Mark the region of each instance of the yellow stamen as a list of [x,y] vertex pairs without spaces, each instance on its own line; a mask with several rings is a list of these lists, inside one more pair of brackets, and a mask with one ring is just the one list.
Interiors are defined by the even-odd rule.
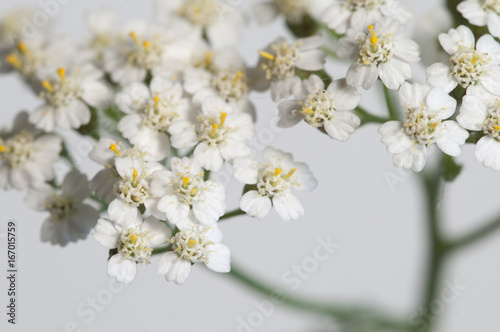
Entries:
[[154,105],[155,108],[158,107],[159,102],[159,98],[158,95],[156,95],[153,97]]
[[134,167],[133,169],[133,182],[135,183],[137,182],[138,172]]
[[282,170],[280,168],[276,168],[275,171],[275,176],[277,176],[281,174]]
[[430,127],[433,131],[436,127],[437,127],[439,123],[437,122],[435,122],[431,124]]
[[298,169],[294,168],[285,176],[284,177],[285,179],[289,179],[297,170]]
[[214,123],[212,126],[212,129],[211,136],[215,136],[216,134],[217,128],[218,130],[218,125]]
[[14,54],[11,54],[7,56],[6,61],[14,67],[18,69],[22,66],[22,64],[18,57]]
[[109,148],[112,151],[118,156],[121,156],[121,154],[117,148],[117,145],[115,144],[111,144]]
[[140,43],[140,41],[135,32],[134,33],[133,31],[129,33],[129,35],[133,40],[135,43],[139,45]]
[[313,114],[314,112],[312,109],[308,108],[302,108],[302,111],[308,114]]
[[137,240],[137,238],[135,234],[133,233],[132,232],[129,236],[129,240],[130,239],[132,240],[132,244],[135,244]]
[[271,60],[275,60],[275,56],[267,52],[263,51],[260,51],[259,49],[258,53],[264,58]]
[[221,112],[220,119],[220,125],[218,126],[223,127],[224,124],[227,116],[227,113],[223,112]]
[[183,187],[186,187],[190,181],[190,178],[186,177],[183,177],[182,179]]
[[196,241],[194,239],[190,239],[188,243],[188,246],[192,246],[196,244]]
[[[495,130],[499,131],[500,130],[500,126],[496,125],[494,127]],[[0,150],[0,152],[1,152],[1,151]]]
[[368,29],[371,35],[370,40],[370,41],[375,48],[377,45],[378,38],[377,37],[373,26],[370,24],[368,27]]
[[144,40],[143,45],[146,50],[150,50],[149,49],[150,44],[149,41],[145,41]]
[[234,86],[238,83],[239,79],[241,79],[243,76],[243,72],[239,70],[238,70],[235,77],[233,81],[233,86]]
[[17,47],[21,53],[26,54],[28,53],[28,48],[27,48],[25,43],[21,42],[20,41],[17,45]]
[[197,189],[196,188],[192,188],[191,193],[190,192],[191,197],[192,197],[196,196],[197,192]]
[[7,147],[3,145],[0,145],[0,153],[5,152],[9,152],[10,149]]
[[66,82],[65,72],[65,68],[64,67],[60,67],[57,71],[58,74],[62,81],[62,82]]
[[206,52],[205,53],[205,61],[206,65],[209,65],[212,61],[213,56],[213,52],[209,51],[208,51]]
[[47,91],[52,92],[53,92],[53,88],[49,81],[45,80],[41,82],[42,85]]

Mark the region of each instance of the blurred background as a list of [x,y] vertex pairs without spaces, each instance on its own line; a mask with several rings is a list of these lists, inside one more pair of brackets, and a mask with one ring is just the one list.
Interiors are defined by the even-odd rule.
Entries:
[[[334,141],[304,123],[284,131],[276,127],[277,108],[267,93],[251,95],[258,112],[257,137],[252,144],[258,153],[267,144],[293,153],[296,160],[308,163],[320,184],[314,192],[298,194],[306,209],[306,215],[297,221],[283,222],[274,212],[263,221],[245,217],[232,218],[221,223],[225,243],[230,247],[234,263],[275,286],[291,293],[333,303],[368,304],[407,319],[415,312],[422,298],[427,256],[425,214],[421,188],[415,176],[395,169],[374,124],[363,126],[345,144]],[[195,266],[188,281],[182,286],[166,282],[156,271],[157,256],[149,266],[140,266],[138,275],[133,283],[125,287],[116,284],[106,275],[107,251],[92,238],[60,248],[40,241],[40,226],[47,215],[30,210],[23,202],[24,192],[0,191],[0,267],[7,271],[6,236],[8,220],[15,220],[18,225],[18,324],[7,324],[3,308],[0,331],[129,331],[150,332],[163,330],[182,331],[337,331],[335,322],[320,316],[310,315],[279,305],[262,310],[265,298],[228,276],[215,273],[200,265]],[[481,243],[453,256],[446,268],[441,284],[458,282],[466,288],[436,312],[437,331],[447,332],[496,331],[500,325],[499,305],[500,295],[500,230]],[[441,205],[446,235],[457,236],[475,228],[500,212],[499,196],[500,176],[474,160],[474,145],[467,144],[458,160],[464,164],[464,170],[454,183],[446,186]],[[61,6],[51,21],[57,34],[70,36],[78,43],[88,37],[84,16],[88,10],[108,6],[116,9],[121,23],[137,17],[149,19],[154,15],[151,1],[72,0]],[[32,111],[41,101],[24,86],[16,74],[0,75],[0,126],[10,127],[16,113],[22,109]],[[265,27],[250,21],[239,49],[249,65],[254,65],[258,58],[257,51],[281,34],[290,37],[281,19]],[[71,134],[71,146],[80,167],[91,178],[100,167],[84,157],[92,147],[90,140]],[[442,1],[401,1],[415,12],[408,34],[415,35],[415,24]],[[381,87],[375,86],[370,92],[363,91],[362,106],[378,114],[386,112]],[[310,261],[321,241],[328,239],[340,245],[324,261],[311,265]],[[237,208],[242,185],[234,180],[228,183],[228,211]],[[0,15],[22,4],[38,8],[47,1],[1,0]],[[335,78],[346,76],[347,64],[330,62],[326,70]],[[309,270],[304,277],[291,282],[287,277],[294,268],[304,264]],[[6,303],[7,279],[0,278],[0,303]],[[425,82],[424,66],[414,65],[416,82]],[[250,1],[241,2],[239,8],[250,17]],[[63,162],[57,167],[62,172],[69,170]],[[431,52],[425,46],[421,52]]]

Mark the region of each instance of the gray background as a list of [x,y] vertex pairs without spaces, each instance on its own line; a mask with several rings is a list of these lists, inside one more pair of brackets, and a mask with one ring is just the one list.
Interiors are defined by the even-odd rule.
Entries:
[[[251,97],[257,105],[259,117],[257,127],[260,138],[253,143],[261,149],[266,143],[292,153],[297,160],[308,162],[320,184],[315,192],[298,194],[306,209],[306,216],[294,222],[283,222],[274,212],[263,222],[242,216],[223,223],[224,241],[231,249],[234,262],[283,289],[290,290],[290,284],[282,281],[282,274],[314,254],[318,237],[325,239],[329,236],[341,246],[302,281],[296,293],[335,302],[366,302],[408,318],[421,298],[426,256],[426,232],[422,208],[421,189],[414,176],[398,172],[380,140],[376,125],[368,125],[358,130],[347,143],[336,142],[303,123],[283,132],[274,127],[277,111],[268,94],[256,94]],[[255,303],[264,299],[227,276],[214,273],[201,266],[195,266],[188,281],[182,286],[167,282],[156,273],[156,257],[150,266],[141,265],[135,282],[112,295],[106,273],[107,251],[91,238],[63,248],[40,243],[40,226],[47,214],[32,211],[23,204],[24,192],[0,192],[0,270],[6,271],[6,229],[8,220],[13,219],[18,222],[18,292],[18,326],[7,325],[2,308],[0,327],[4,331],[62,331],[73,322],[84,331],[155,331],[166,330],[189,331],[236,331],[240,319],[247,320],[249,316],[257,317]],[[439,324],[437,330],[447,332],[496,331],[500,323],[499,307],[500,289],[500,230],[481,244],[455,256],[447,267],[445,280],[457,280],[468,288],[438,314]],[[499,174],[482,167],[473,157],[473,145],[466,145],[459,160],[464,163],[464,171],[454,184],[447,186],[442,204],[446,233],[457,236],[474,228],[498,212]],[[148,1],[74,1],[62,6],[53,21],[57,31],[80,41],[87,36],[83,14],[89,9],[109,5],[117,9],[121,22],[137,17],[151,18],[152,7]],[[273,313],[264,317],[255,331],[306,331],[334,328],[335,324],[322,317],[308,315],[277,305]],[[41,102],[25,88],[15,74],[0,76],[2,126],[9,126],[17,111],[33,109]],[[259,27],[252,23],[245,32],[240,50],[250,64],[257,62],[257,50],[285,31],[279,21],[269,26]],[[362,105],[380,114],[386,111],[378,89],[363,92]],[[433,8],[436,1],[405,1],[414,10],[416,19]],[[233,181],[228,186],[228,209],[236,208],[242,185]],[[71,141],[74,150],[81,156],[89,150],[89,141],[72,134]],[[0,4],[0,14],[23,2],[40,8],[35,1],[3,0]],[[83,157],[78,162],[90,177],[98,170],[97,166]],[[328,66],[328,70],[335,78],[345,76],[345,64]],[[2,276],[0,283],[0,305],[6,303],[6,280]],[[101,300],[91,315],[87,301],[97,297]],[[424,81],[423,67],[416,66],[416,81]],[[398,178],[392,189],[387,181],[387,177]],[[62,172],[67,166],[58,164]],[[246,3],[240,7],[248,12]]]

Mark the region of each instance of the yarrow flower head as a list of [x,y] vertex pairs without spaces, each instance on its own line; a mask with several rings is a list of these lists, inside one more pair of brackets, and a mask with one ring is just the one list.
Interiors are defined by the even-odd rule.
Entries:
[[285,39],[281,37],[277,39],[272,43],[266,49],[259,51],[260,59],[256,69],[253,86],[256,90],[261,91],[267,90],[270,85],[272,98],[275,102],[289,97],[294,87],[300,83],[300,78],[296,75],[296,70],[315,71],[323,69],[325,62],[325,53],[317,48],[325,42],[321,36],[315,36],[303,39],[300,39],[293,43],[289,43]]
[[356,87],[362,86],[365,90],[370,89],[379,77],[386,87],[393,90],[397,89],[408,79],[412,78],[412,71],[409,62],[416,62],[420,61],[418,45],[413,40],[402,38],[405,31],[405,26],[391,19],[387,19],[366,26],[364,31],[362,30],[349,29],[345,37],[340,39],[338,45],[337,54],[340,58],[348,60],[355,60],[349,68],[346,77],[347,84]]
[[183,158],[181,159],[174,157],[171,161],[171,171],[167,170],[160,170],[155,172],[152,177],[151,186],[151,193],[158,198],[157,209],[162,213],[156,217],[163,218],[167,218],[172,224],[176,224],[187,218],[191,210],[198,221],[205,225],[213,225],[224,213],[226,209],[225,198],[225,189],[223,185],[218,182],[211,180],[204,181],[204,172],[196,159]]
[[55,135],[43,134],[28,122],[28,114],[25,112],[20,112],[15,119],[13,129],[9,132],[0,132],[0,188],[7,190],[14,188],[18,190],[23,190],[54,179],[53,163],[58,160],[60,152],[62,148],[61,139]]
[[315,128],[323,128],[327,132],[329,136],[340,141],[346,141],[354,131],[360,124],[360,118],[351,111],[360,103],[361,96],[356,89],[347,85],[344,79],[334,81],[325,89],[323,81],[317,75],[311,75],[308,79],[303,81],[301,86],[297,87],[294,91],[295,100],[283,101],[278,105],[280,119],[277,126],[284,128],[292,127],[303,120]]
[[471,24],[478,26],[488,26],[489,33],[496,37],[500,37],[500,0],[464,0],[458,4],[457,9]]
[[445,153],[451,156],[458,156],[461,151],[460,146],[464,144],[469,133],[453,120],[446,120],[454,114],[456,107],[456,101],[441,89],[415,83],[404,83],[399,91],[399,101],[405,112],[404,122],[394,121],[385,122],[379,129],[379,133],[383,136],[381,141],[387,146],[387,151],[393,155],[393,162],[395,166],[419,172],[423,169],[427,159],[428,149],[434,143]]
[[81,67],[76,67],[67,69],[64,67],[48,72],[41,82],[44,90],[40,93],[40,97],[44,99],[46,103],[36,109],[30,116],[30,121],[38,127],[48,132],[52,131],[56,128],[66,129],[77,128],[88,123],[91,118],[90,106],[98,108],[103,108],[107,106],[109,99],[109,90],[105,84],[100,81],[103,75],[103,73],[92,65],[88,64]]
[[317,186],[317,182],[306,164],[293,161],[292,155],[266,146],[262,154],[263,162],[257,162],[249,158],[237,158],[233,163],[234,173],[234,177],[241,182],[250,185],[250,190],[245,193],[241,198],[239,207],[249,215],[261,219],[267,216],[273,207],[283,220],[293,220],[298,218],[304,214],[304,208],[301,202],[291,192],[292,189],[303,191],[308,191],[312,190]]
[[75,242],[81,239],[85,239],[92,228],[96,223],[99,213],[91,206],[83,203],[83,201],[90,196],[87,178],[77,170],[73,170],[65,176],[60,192],[50,186],[45,184],[29,190],[25,200],[27,205],[37,211],[48,211],[51,215],[43,222],[41,233],[41,238],[42,242],[50,242],[55,245],[65,246],[70,242]]
[[496,170],[500,170],[500,97],[486,94],[476,90],[469,94],[463,97],[463,102],[457,120],[462,126],[468,130],[482,132],[483,135],[476,144],[475,151],[475,158],[486,167]]
[[195,146],[194,154],[194,158],[200,162],[202,167],[208,170],[217,172],[223,167],[224,160],[229,161],[237,157],[246,156],[250,155],[251,151],[248,142],[254,136],[254,127],[251,116],[246,113],[238,112],[233,105],[227,103],[221,99],[216,97],[208,97],[202,102],[200,114],[196,116],[196,120],[180,120],[171,125],[169,129],[172,146],[176,148],[187,148]]
[[357,30],[362,30],[375,21],[394,20],[402,24],[406,24],[411,19],[412,15],[411,11],[402,5],[399,0],[348,0],[344,1],[336,1],[329,7],[325,10],[321,20],[330,28],[339,34],[344,34],[349,28],[353,28]]
[[170,142],[166,132],[174,121],[187,118],[189,107],[189,103],[187,99],[183,98],[183,90],[180,83],[175,83],[160,77],[156,77],[152,79],[149,89],[144,83],[133,83],[125,87],[121,92],[116,95],[115,99],[117,106],[127,115],[118,122],[118,128],[125,138],[126,138],[133,144],[141,147],[159,160],[164,158],[170,153]]
[[225,273],[230,272],[230,251],[228,247],[221,243],[222,238],[222,234],[216,225],[208,227],[197,224],[195,217],[191,216],[177,225],[179,231],[169,240],[172,245],[172,250],[162,255],[158,263],[158,273],[163,276],[168,281],[173,281],[177,284],[183,284],[189,276],[192,264],[203,263],[210,269],[216,272]]
[[465,26],[460,26],[456,29],[450,29],[447,34],[443,33],[439,35],[439,40],[444,50],[451,56],[447,63],[436,63],[427,68],[426,72],[428,85],[442,88],[447,92],[449,92],[459,85],[469,93],[472,89],[481,89],[495,95],[500,95],[500,44],[490,35],[484,35],[478,40],[476,46],[474,36],[471,30]]
[[152,253],[153,249],[166,244],[171,235],[171,231],[166,224],[151,216],[143,220],[143,218],[137,209],[129,214],[124,214],[119,211],[119,206],[111,204],[108,209],[108,217],[99,219],[92,235],[98,242],[106,248],[113,250],[114,254],[108,261],[108,276],[115,278],[119,282],[127,284],[133,281],[137,273],[137,264],[143,263],[150,264],[149,259]]

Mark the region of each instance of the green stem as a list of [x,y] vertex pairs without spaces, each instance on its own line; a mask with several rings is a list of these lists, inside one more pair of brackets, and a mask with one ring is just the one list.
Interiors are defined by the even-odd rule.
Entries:
[[67,147],[66,142],[63,141],[62,144],[61,156],[67,160],[71,166],[73,168],[77,168],[76,164]]
[[271,286],[252,276],[247,272],[239,269],[233,262],[231,269],[228,275],[239,282],[269,298],[276,304],[282,304],[302,311],[334,317],[340,321],[352,324],[358,324],[365,327],[369,326],[374,329],[370,331],[379,331],[375,328],[390,328],[403,331],[408,329],[408,324],[396,320],[371,308],[348,305],[340,305],[329,303],[321,303],[315,300],[306,299],[286,292],[279,288]]
[[94,195],[91,195],[89,198],[100,205],[100,211],[98,212],[103,212],[107,210],[109,204],[105,202],[99,198]]
[[397,103],[395,103],[392,95],[392,91],[390,90],[382,83],[384,95],[387,107],[389,114],[389,118],[392,120],[400,120],[400,115],[398,111],[398,107]]
[[500,228],[500,217],[496,217],[496,218],[468,234],[454,241],[450,241],[449,245],[450,251],[456,251],[462,249],[470,245],[474,244],[483,239],[490,234]]
[[246,212],[245,212],[240,209],[237,209],[226,213],[222,216],[221,216],[219,220],[222,220],[230,218],[237,216],[246,214]]
[[361,121],[361,125],[363,125],[369,123],[379,123],[381,124],[391,120],[391,119],[374,115],[371,113],[367,111],[360,106],[359,106],[353,111],[360,117]]

